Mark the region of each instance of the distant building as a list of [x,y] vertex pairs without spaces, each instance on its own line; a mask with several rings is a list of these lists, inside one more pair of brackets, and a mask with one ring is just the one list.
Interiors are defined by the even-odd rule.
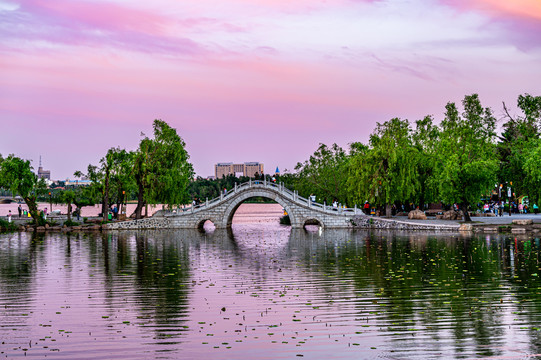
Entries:
[[50,170],[44,170],[42,167],[41,160],[41,156],[40,156],[38,172],[37,174],[38,178],[48,180],[52,179],[51,178],[51,174]]
[[50,170],[45,170],[40,166],[38,169],[38,178],[42,178],[48,180],[52,179],[51,178],[51,174]]
[[66,179],[65,184],[65,186],[86,186],[91,185],[92,181],[91,181],[87,179],[78,179],[74,180]]
[[280,174],[280,172],[278,167],[277,165],[275,172],[275,176],[279,176]]
[[242,174],[242,176],[252,177],[256,174],[263,174],[264,170],[264,164],[257,162],[247,162],[243,164],[225,163],[219,163],[215,164],[215,178],[218,179],[232,175]]

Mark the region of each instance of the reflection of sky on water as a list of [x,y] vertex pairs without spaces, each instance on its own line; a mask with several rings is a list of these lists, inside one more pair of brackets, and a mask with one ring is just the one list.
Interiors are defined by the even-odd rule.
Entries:
[[291,358],[298,354],[311,358],[422,358],[500,356],[515,358],[540,353],[541,315],[541,252],[538,238],[495,235],[477,237],[461,235],[331,230],[308,232],[278,225],[264,218],[255,223],[237,221],[230,231],[218,229],[206,234],[194,231],[124,232],[70,235],[50,233],[33,236],[27,233],[0,235],[0,337],[4,343],[0,347],[3,356],[31,356],[61,358],[240,358]]

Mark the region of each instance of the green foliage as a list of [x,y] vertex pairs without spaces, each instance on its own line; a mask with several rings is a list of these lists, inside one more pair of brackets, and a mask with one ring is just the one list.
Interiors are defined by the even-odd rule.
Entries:
[[9,222],[3,219],[0,219],[0,231],[6,231],[10,232],[12,231],[16,231],[18,227],[17,226],[14,222]]
[[124,201],[125,196],[122,191],[129,193],[136,190],[135,181],[133,174],[134,158],[134,154],[118,147],[116,148],[110,148],[101,160],[99,166],[89,165],[87,169],[87,175],[78,170],[74,175],[77,177],[86,177],[93,182],[90,186],[86,187],[73,199],[73,203],[77,206],[78,212],[82,206],[92,205],[98,202],[102,203],[102,212],[106,215],[111,203],[122,204]]
[[172,207],[189,202],[187,187],[194,174],[192,164],[188,162],[189,156],[185,148],[185,144],[175,130],[162,120],[154,120],[154,140],[146,137],[140,142],[139,148],[135,155],[134,162],[134,173],[139,192],[136,218],[141,217],[141,210],[144,204],[155,204],[160,203]]
[[529,148],[525,152],[524,170],[525,176],[523,180],[525,187],[531,203],[540,204],[541,202],[541,139],[531,140]]
[[297,163],[295,168],[296,173],[292,182],[293,188],[297,190],[301,196],[307,197],[312,194],[315,195],[318,202],[326,201],[328,204],[336,200],[341,203],[346,203],[348,196],[347,187],[349,158],[344,150],[335,143],[329,148],[324,144],[320,144],[319,148],[303,163]]
[[29,212],[36,223],[42,226],[45,222],[42,216],[39,215],[36,202],[38,195],[45,193],[46,186],[43,180],[38,181],[37,176],[32,171],[32,166],[30,165],[30,161],[19,158],[11,154],[0,163],[0,187],[10,189],[14,195],[18,194],[22,197],[29,208]]
[[437,151],[440,138],[440,129],[433,124],[433,118],[427,115],[424,119],[416,121],[416,129],[412,135],[413,146],[417,149],[417,157],[416,161],[417,169],[417,175],[419,188],[412,200],[421,206],[427,203],[438,202],[438,181],[435,171],[440,155]]
[[63,225],[68,226],[76,226],[80,225],[79,223],[68,218],[68,220],[66,220],[63,224]]
[[2,161],[0,171],[0,186],[10,189],[13,194],[17,194],[24,198],[32,194],[34,191],[37,184],[37,176],[32,172],[32,168],[28,160],[24,160],[13,155],[9,155],[6,159]]
[[[515,193],[528,195],[532,198],[537,198],[539,186],[532,174],[535,170],[531,167],[534,163],[536,159],[528,159],[535,151],[537,145],[537,141],[540,137],[541,125],[541,96],[534,97],[528,94],[518,96],[517,105],[522,112],[520,116],[511,116],[504,103],[504,108],[508,121],[501,127],[503,128],[497,148],[500,162],[499,181],[502,184],[508,184],[513,183],[512,189]],[[529,173],[526,169],[526,162],[529,161]]]
[[445,118],[441,124],[440,140],[438,150],[440,156],[437,166],[437,170],[440,196],[443,202],[448,204],[457,203],[464,205],[467,211],[470,204],[477,203],[483,194],[488,193],[495,183],[498,164],[495,149],[495,135],[496,121],[490,109],[482,107],[477,94],[464,97],[463,103],[464,111],[461,116],[454,102],[447,104]]
[[395,118],[382,124],[378,123],[376,128],[370,139],[370,145],[368,149],[361,149],[351,158],[350,175],[348,182],[349,188],[352,192],[354,201],[361,204],[366,200],[377,205],[391,204],[397,201],[405,202],[414,198],[420,187],[417,169],[420,149],[414,146],[412,138],[412,132],[408,121]]
[[282,225],[291,225],[291,223],[289,215],[284,215],[280,217],[279,222]]

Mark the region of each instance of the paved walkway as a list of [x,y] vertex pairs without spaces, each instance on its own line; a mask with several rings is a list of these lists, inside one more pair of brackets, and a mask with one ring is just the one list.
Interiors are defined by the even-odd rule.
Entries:
[[[510,217],[508,213],[500,217],[470,217],[474,223],[483,223],[489,225],[504,225],[511,224],[512,220],[517,219],[532,219],[536,223],[541,224],[541,214],[512,214]],[[396,216],[391,219],[407,222],[417,223],[424,224],[436,224],[447,225],[458,224],[462,222],[462,220],[455,221],[451,220],[436,220],[435,217],[430,217],[426,220],[410,220],[405,216]]]

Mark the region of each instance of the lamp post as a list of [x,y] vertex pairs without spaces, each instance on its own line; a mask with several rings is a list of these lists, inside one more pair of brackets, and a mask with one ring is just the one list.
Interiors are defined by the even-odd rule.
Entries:
[[122,194],[122,204],[121,211],[120,211],[122,214],[125,209],[125,192],[123,189]]
[[53,211],[52,206],[52,196],[51,192],[49,192],[50,200],[50,212],[52,215],[52,209]]

